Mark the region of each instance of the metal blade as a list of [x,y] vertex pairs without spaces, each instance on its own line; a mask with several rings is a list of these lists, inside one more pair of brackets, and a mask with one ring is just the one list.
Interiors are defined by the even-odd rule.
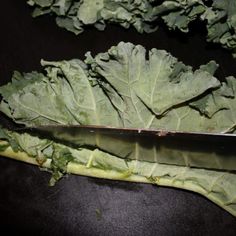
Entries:
[[89,148],[93,149],[98,148],[116,156],[130,160],[138,160],[158,163],[205,168],[225,170],[236,170],[236,153],[233,146],[236,144],[236,134],[210,133],[184,132],[172,131],[143,129],[121,128],[98,126],[88,126],[74,125],[70,126],[62,125],[51,125],[49,126],[42,126],[20,129],[23,131],[29,131],[50,139],[72,146]]

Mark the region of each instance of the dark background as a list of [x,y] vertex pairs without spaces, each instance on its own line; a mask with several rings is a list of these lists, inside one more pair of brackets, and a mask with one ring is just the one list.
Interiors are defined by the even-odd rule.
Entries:
[[[40,172],[37,167],[0,157],[0,235],[7,234],[14,232],[38,235],[133,235],[139,236],[144,235],[236,235],[236,221],[234,217],[200,195],[186,191],[150,185],[103,180],[71,175],[63,179],[54,187],[49,187],[48,183],[50,175],[45,172]],[[97,52],[102,52],[121,41],[128,41],[145,46],[148,50],[153,47],[167,50],[185,63],[196,68],[214,58],[221,66],[217,73],[218,77],[222,78],[229,75],[236,75],[236,60],[232,59],[231,54],[217,46],[205,42],[205,31],[204,24],[192,24],[190,34],[170,33],[163,25],[156,33],[139,35],[134,29],[126,30],[117,26],[108,26],[104,33],[91,28],[87,29],[83,34],[76,36],[56,26],[53,17],[48,16],[36,19],[31,18],[31,9],[26,4],[24,0],[8,0],[1,2],[0,27],[0,86],[10,81],[13,70],[18,70],[22,72],[28,72],[34,70],[41,70],[40,59],[55,60],[77,58],[83,59],[85,52],[91,51],[94,56]]]

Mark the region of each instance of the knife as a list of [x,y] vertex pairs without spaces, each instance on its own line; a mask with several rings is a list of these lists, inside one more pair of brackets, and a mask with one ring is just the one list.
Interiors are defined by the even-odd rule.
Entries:
[[73,147],[95,149],[97,148],[111,154],[127,160],[137,160],[165,164],[202,168],[230,171],[236,171],[236,153],[235,149],[236,141],[236,134],[214,133],[184,132],[149,129],[119,128],[103,126],[64,125],[41,125],[43,126],[27,127],[21,128],[16,131],[27,132],[45,138],[52,139],[56,141]]

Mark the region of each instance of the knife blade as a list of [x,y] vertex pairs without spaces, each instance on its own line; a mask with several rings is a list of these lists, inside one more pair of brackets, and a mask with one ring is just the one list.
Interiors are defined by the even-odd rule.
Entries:
[[137,160],[165,164],[214,169],[236,171],[236,153],[234,149],[236,142],[236,134],[187,132],[147,129],[121,128],[102,126],[64,125],[45,125],[19,129],[20,131],[34,133],[43,137],[55,140],[70,146],[84,148],[82,147],[93,149],[98,148],[113,155],[129,160]]

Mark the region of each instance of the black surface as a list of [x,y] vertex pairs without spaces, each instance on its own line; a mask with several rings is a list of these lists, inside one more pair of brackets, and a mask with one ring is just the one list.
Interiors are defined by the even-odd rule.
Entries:
[[[49,174],[45,172],[40,172],[37,167],[6,159],[0,157],[0,235],[7,234],[14,231],[28,235],[32,234],[37,235],[138,235],[236,235],[236,221],[234,217],[200,195],[185,191],[149,185],[102,180],[72,175],[62,180],[54,187],[48,187]],[[1,1],[1,9],[0,20],[1,24],[0,35],[0,85],[9,81],[13,70],[26,71],[41,70],[39,62],[41,58],[49,60],[69,59],[74,57],[83,59],[84,53],[89,50],[94,54],[105,51],[111,46],[122,40],[141,44],[149,49],[153,47],[167,50],[180,59],[196,68],[214,58],[221,66],[218,75],[222,77],[232,74],[236,76],[236,69],[235,62],[227,51],[205,43],[203,25],[192,25],[195,31],[188,36],[180,34],[169,33],[163,26],[157,33],[140,35],[133,30],[124,30],[117,26],[109,26],[104,33],[90,29],[77,37],[56,26],[53,18],[47,17],[32,19],[30,15],[31,11],[24,1],[15,0]]]

